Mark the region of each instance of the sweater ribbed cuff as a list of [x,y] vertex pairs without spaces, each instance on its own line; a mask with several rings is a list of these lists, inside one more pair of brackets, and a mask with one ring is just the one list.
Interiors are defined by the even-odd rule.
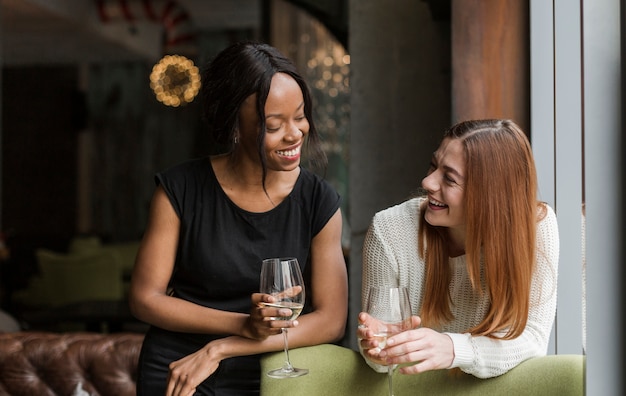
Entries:
[[454,349],[454,358],[452,364],[449,368],[464,367],[472,365],[474,358],[474,352],[473,348],[471,344],[471,335],[468,333],[463,334],[451,333],[443,333],[449,336],[452,340]]

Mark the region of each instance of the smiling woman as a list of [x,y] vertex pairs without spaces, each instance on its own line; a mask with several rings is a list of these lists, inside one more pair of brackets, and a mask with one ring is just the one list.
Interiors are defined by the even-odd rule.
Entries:
[[282,328],[268,319],[277,315],[274,309],[263,308],[263,303],[273,302],[271,295],[259,293],[260,267],[264,259],[275,257],[296,257],[304,275],[304,287],[309,298],[297,320],[281,326],[290,328],[289,344],[293,347],[335,342],[343,336],[347,314],[347,277],[341,242],[342,219],[339,194],[324,180],[300,164],[303,149],[322,164],[325,160],[312,116],[312,102],[307,85],[291,61],[270,45],[256,42],[239,42],[221,51],[203,71],[201,90],[208,135],[229,148],[225,153],[185,161],[157,174],[149,221],[135,265],[130,292],[130,306],[136,316],[151,325],[144,342],[139,364],[138,395],[186,395],[192,393],[230,395],[258,395],[260,384],[259,354],[283,349]]
[[545,355],[556,309],[556,292],[559,248],[558,229],[555,214],[547,204],[536,200],[537,178],[530,144],[522,130],[510,120],[476,120],[458,123],[447,130],[422,183],[426,194],[379,212],[374,217],[365,238],[363,254],[363,299],[372,286],[408,286],[414,318],[412,328],[387,339],[386,347],[381,350],[369,326],[375,320],[365,312],[359,313],[359,322],[364,326],[357,331],[363,356],[374,369],[383,370],[375,361],[386,360],[388,364],[410,364],[399,371],[409,374],[438,369],[456,368],[480,378],[497,377],[529,358]]

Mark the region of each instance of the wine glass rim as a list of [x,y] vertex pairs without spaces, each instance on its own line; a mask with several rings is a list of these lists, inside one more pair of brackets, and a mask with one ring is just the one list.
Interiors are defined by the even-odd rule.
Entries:
[[298,258],[289,256],[290,257],[274,257],[263,259],[264,263],[266,261],[272,261],[277,260],[282,262],[285,261],[298,260],[296,259]]

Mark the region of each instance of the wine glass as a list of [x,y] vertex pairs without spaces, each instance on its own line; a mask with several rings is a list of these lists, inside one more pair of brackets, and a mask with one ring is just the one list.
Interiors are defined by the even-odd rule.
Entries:
[[[290,321],[296,319],[304,308],[305,296],[304,283],[297,258],[271,258],[263,260],[260,279],[260,292],[274,296],[276,302],[270,303],[262,303],[263,306],[281,309],[290,309],[292,314],[288,316],[271,318],[274,320]],[[287,328],[280,328],[284,338],[284,343],[285,361],[282,367],[268,372],[267,375],[273,378],[288,378],[297,377],[308,373],[308,369],[294,368],[290,362],[288,349],[288,332]]]
[[[411,323],[411,309],[408,295],[408,291],[406,287],[370,287],[366,302],[366,312],[376,319],[372,324],[367,325],[374,333],[374,337],[378,342],[378,347],[383,350],[386,346],[387,338],[402,331],[410,329]],[[387,375],[388,379],[389,396],[393,396],[393,374],[397,365],[388,365]]]

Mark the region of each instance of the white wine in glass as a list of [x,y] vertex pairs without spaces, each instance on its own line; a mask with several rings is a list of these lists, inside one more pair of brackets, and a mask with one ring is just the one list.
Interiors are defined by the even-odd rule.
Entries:
[[[376,319],[375,323],[367,326],[374,332],[374,337],[378,342],[378,347],[383,350],[386,346],[387,338],[406,330],[410,329],[411,319],[411,310],[407,287],[370,287],[366,301],[366,312]],[[397,365],[388,365],[388,380],[389,396],[394,396],[393,389],[393,374]]]
[[[264,306],[291,310],[291,315],[274,317],[271,319],[276,320],[288,321],[295,320],[300,314],[304,306],[305,298],[305,292],[304,283],[299,264],[297,258],[272,258],[263,260],[260,279],[260,292],[272,295],[276,300],[272,303],[263,303]],[[308,373],[308,369],[296,368],[292,366],[289,358],[288,335],[287,328],[282,328],[284,343],[285,361],[283,366],[277,369],[272,370],[266,374],[273,378],[288,378],[297,377]]]

